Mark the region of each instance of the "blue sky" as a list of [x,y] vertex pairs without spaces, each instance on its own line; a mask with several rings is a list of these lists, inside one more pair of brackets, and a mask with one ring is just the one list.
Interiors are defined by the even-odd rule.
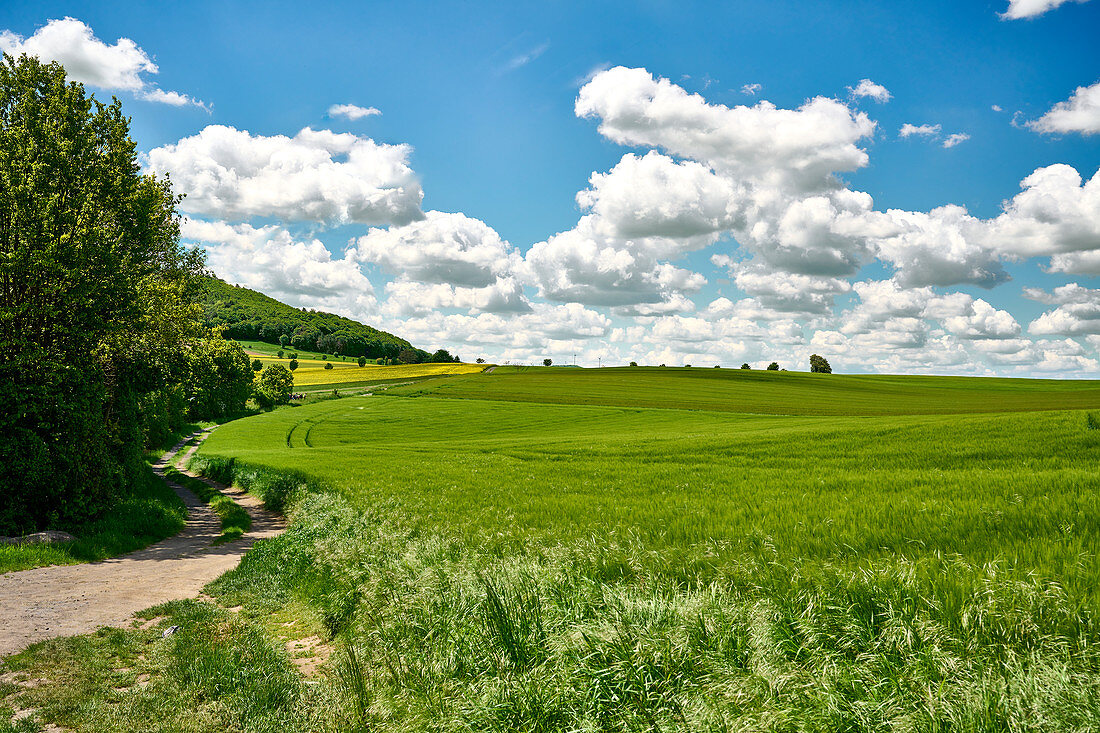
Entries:
[[[295,303],[337,310],[404,335],[424,347],[446,346],[464,356],[528,362],[578,351],[582,360],[733,364],[778,361],[801,370],[811,350],[852,371],[1100,376],[1100,183],[1086,185],[1100,166],[1100,90],[1100,2],[998,1],[967,3],[796,2],[535,4],[343,3],[6,3],[0,14],[0,46],[58,59],[100,96],[119,95],[149,170],[169,173],[188,197],[185,239],[207,248],[216,274]],[[279,201],[226,203],[227,188],[208,189],[212,169],[234,181],[246,178]],[[296,176],[269,178],[263,163],[298,154]],[[145,101],[155,87],[203,102],[199,105]],[[327,113],[337,103],[381,111],[354,120]],[[806,163],[823,155],[834,165],[826,176],[805,174]],[[423,199],[370,203],[399,186]],[[303,128],[335,133],[331,140],[295,138]],[[677,92],[660,103],[645,96],[663,84]],[[1003,210],[1036,171],[1029,197]],[[341,168],[356,140],[365,152],[355,165]],[[587,113],[577,114],[583,86],[590,91]],[[590,175],[612,173],[601,188],[589,185]],[[616,116],[624,103],[645,120]],[[765,100],[790,118],[759,109]],[[867,79],[870,96],[852,94]],[[620,98],[625,85],[642,98]],[[924,131],[901,136],[907,123]]]

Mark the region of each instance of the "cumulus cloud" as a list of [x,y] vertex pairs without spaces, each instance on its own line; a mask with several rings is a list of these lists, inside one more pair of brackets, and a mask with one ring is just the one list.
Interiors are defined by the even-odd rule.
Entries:
[[[1009,0],[1009,5],[1006,11],[999,16],[1003,19],[1007,20],[1018,19],[1028,19],[1036,17],[1060,6],[1070,0]],[[1089,0],[1073,0],[1080,3],[1086,2]]]
[[840,278],[819,277],[773,270],[759,264],[735,262],[727,255],[714,255],[711,260],[715,265],[727,267],[736,286],[754,299],[760,307],[775,311],[808,314],[823,314],[831,311],[836,295],[850,292],[851,286],[847,280]]
[[884,103],[890,100],[892,97],[891,93],[883,86],[865,78],[860,81],[855,87],[848,87],[850,94],[853,98],[870,98],[879,103]]
[[1100,80],[1090,86],[1077,88],[1068,100],[1055,104],[1049,111],[1037,120],[1026,122],[1027,126],[1033,130],[1044,134],[1063,133],[1078,133],[1086,135],[1100,134]]
[[381,111],[373,107],[363,107],[352,104],[334,104],[328,108],[327,113],[330,117],[343,117],[349,120],[354,121],[368,117],[373,116],[381,115]]
[[927,137],[938,136],[941,131],[941,125],[937,124],[933,125],[929,124],[914,125],[910,123],[906,123],[899,129],[899,137],[906,138],[914,135]]
[[984,235],[990,246],[1018,257],[1053,255],[1051,270],[1088,274],[1089,264],[1096,265],[1096,252],[1100,250],[1100,171],[1085,183],[1076,169],[1062,163],[1038,169],[1020,182],[1021,192],[1003,204],[1002,214],[989,222]]
[[302,241],[295,238],[283,228],[275,226],[254,227],[248,224],[232,224],[185,218],[181,222],[181,237],[184,242],[200,246],[207,250],[209,268],[228,281],[255,289],[296,306],[324,307],[344,315],[361,318],[374,312],[376,307],[374,289],[354,261],[334,258],[319,240]]
[[962,206],[949,205],[934,209],[927,213],[890,209],[879,220],[882,229],[876,241],[879,258],[895,267],[897,281],[908,288],[929,285],[947,286],[963,283],[992,287],[1007,280],[1008,276],[996,252],[986,245],[986,231],[983,221],[971,216]]
[[526,313],[532,310],[520,284],[514,277],[500,278],[487,286],[478,288],[460,287],[445,283],[426,283],[399,279],[385,285],[386,300],[383,307],[387,311],[404,316],[420,314],[443,309],[459,309],[474,313]]
[[746,95],[753,96],[762,90],[763,86],[759,83],[749,83],[741,86],[741,92]]
[[1056,304],[1057,307],[1042,314],[1029,325],[1028,332],[1034,335],[1060,335],[1071,336],[1100,334],[1100,289],[1089,289],[1074,282],[1054,289],[1050,294],[1038,289],[1030,288],[1025,290],[1025,296],[1047,304]]
[[429,211],[422,220],[390,229],[372,228],[348,250],[347,256],[355,261],[372,263],[412,281],[449,284],[469,288],[482,288],[490,286],[500,277],[509,275],[516,269],[521,259],[510,243],[503,240],[496,231],[479,220],[461,214]]
[[525,269],[529,278],[538,288],[540,296],[553,300],[607,306],[621,306],[670,302],[680,293],[698,291],[707,282],[702,275],[658,260],[653,254],[628,242],[610,241],[594,230],[592,217],[584,217],[576,228],[555,235],[532,246],[525,256]]
[[97,38],[91,28],[77,18],[52,19],[28,38],[23,37],[9,30],[0,30],[0,51],[16,57],[22,54],[37,57],[44,62],[59,62],[65,67],[66,73],[71,80],[110,91],[129,91],[148,101],[165,103],[175,106],[193,105],[205,108],[205,104],[182,93],[161,91],[146,80],[145,75],[157,74],[159,70],[149,55],[132,40],[124,37],[109,45]]
[[245,220],[259,216],[276,217],[286,221],[309,221],[329,223],[404,224],[423,218],[420,205],[423,196],[419,182],[408,163],[410,146],[381,144],[366,137],[305,128],[293,137],[253,135],[246,131],[220,125],[210,125],[194,136],[151,150],[145,158],[147,168],[159,174],[170,174],[176,187],[189,193],[180,206],[184,211],[222,219]]
[[[692,161],[678,162],[653,150],[641,157],[628,152],[609,173],[592,173],[589,188],[577,194],[578,204],[593,215],[608,237],[622,240],[648,238],[662,240],[653,244],[659,247],[673,239],[692,243],[685,245],[689,248],[699,244],[692,239],[729,229],[736,224],[742,194],[729,179],[718,176],[706,166]],[[672,244],[670,248],[677,249],[682,245]]]
[[873,134],[875,125],[866,114],[854,112],[841,102],[821,96],[810,100],[795,110],[782,109],[764,100],[753,107],[709,104],[701,95],[689,93],[666,79],[657,79],[644,69],[617,67],[597,73],[579,92],[574,108],[577,116],[599,118],[599,133],[618,144],[659,148],[669,154],[701,162],[720,173],[746,176],[761,181],[782,182],[804,191],[819,191],[835,188],[835,172],[852,171],[867,165],[868,155],[857,143]]

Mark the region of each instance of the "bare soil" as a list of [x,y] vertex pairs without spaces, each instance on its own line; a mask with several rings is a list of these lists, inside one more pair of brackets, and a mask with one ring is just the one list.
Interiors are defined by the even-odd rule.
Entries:
[[[230,487],[207,481],[242,505],[252,517],[252,528],[238,540],[215,546],[211,544],[221,533],[220,518],[185,487],[167,481],[189,508],[186,525],[179,534],[127,555],[95,563],[37,568],[0,575],[0,656],[10,655],[37,641],[55,637],[87,633],[103,626],[124,627],[135,612],[166,601],[197,597],[207,583],[236,565],[257,539],[275,536],[285,529],[285,519],[263,508],[259,499]],[[153,466],[161,477],[185,440]],[[184,457],[183,464],[210,432],[205,430]]]

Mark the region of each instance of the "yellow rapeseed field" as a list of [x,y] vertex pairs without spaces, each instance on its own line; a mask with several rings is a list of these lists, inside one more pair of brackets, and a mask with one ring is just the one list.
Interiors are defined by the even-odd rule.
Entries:
[[[375,381],[390,380],[431,376],[473,374],[481,371],[485,366],[457,363],[419,364],[384,366],[370,364],[360,367],[353,361],[332,361],[332,369],[324,369],[326,362],[319,360],[307,360],[299,359],[299,368],[293,372],[295,389],[332,384],[340,384],[356,382],[369,383]],[[263,364],[278,363],[289,368],[289,359],[257,357]]]

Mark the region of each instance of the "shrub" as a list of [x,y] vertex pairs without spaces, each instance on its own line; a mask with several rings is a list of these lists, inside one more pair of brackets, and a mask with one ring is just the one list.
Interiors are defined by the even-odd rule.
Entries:
[[637,362],[633,361],[632,360],[629,364],[630,367],[636,367],[638,366]]
[[485,363],[485,359],[480,357],[479,356],[476,360],[476,363],[481,364]]
[[277,358],[284,358],[284,351],[280,349],[277,353]]
[[364,367],[366,363],[366,358],[363,356],[359,356],[357,360],[357,365],[360,367]]
[[748,370],[751,369],[750,365],[747,363],[743,363],[740,368],[740,369],[744,370]]
[[289,368],[292,372],[293,371],[297,369],[299,365],[297,359],[292,358],[289,363]]
[[543,359],[543,366],[548,367],[552,365],[552,359],[548,358]]
[[778,371],[780,368],[778,363],[773,361],[767,366],[767,370],[776,371]]
[[293,389],[293,376],[289,370],[280,364],[268,364],[261,373],[256,387],[257,399],[262,404],[287,404]]
[[324,368],[324,369],[329,370],[333,369],[333,365],[330,363],[326,362]]
[[258,372],[262,370],[263,366],[262,362],[258,359],[254,359],[251,364],[252,371]]

